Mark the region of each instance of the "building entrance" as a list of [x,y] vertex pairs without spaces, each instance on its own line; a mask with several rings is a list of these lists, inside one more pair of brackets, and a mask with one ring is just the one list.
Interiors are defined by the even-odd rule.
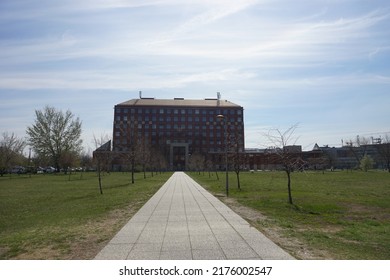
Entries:
[[184,143],[172,143],[170,149],[170,161],[171,169],[174,170],[181,171],[186,170],[186,168],[188,164],[188,155],[189,151],[188,148],[188,144]]

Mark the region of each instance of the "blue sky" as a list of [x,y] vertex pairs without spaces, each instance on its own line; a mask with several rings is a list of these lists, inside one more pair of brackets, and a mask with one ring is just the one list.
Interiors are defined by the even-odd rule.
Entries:
[[341,139],[348,140],[359,135],[367,137],[390,134],[390,2],[371,0],[239,0],[39,0],[0,0],[0,132],[14,132],[20,137],[24,137],[27,126],[33,123],[35,110],[48,105],[64,110],[69,109],[83,121],[83,137],[85,146],[93,149],[92,136],[112,135],[113,105],[137,97],[141,89],[144,97],[167,98],[181,97],[192,99],[216,97],[216,92],[221,92],[222,97],[243,106],[245,111],[246,146],[262,148],[268,145],[264,135],[270,128],[286,129],[292,125],[299,124],[295,134],[304,149],[311,149],[314,144],[340,146]]

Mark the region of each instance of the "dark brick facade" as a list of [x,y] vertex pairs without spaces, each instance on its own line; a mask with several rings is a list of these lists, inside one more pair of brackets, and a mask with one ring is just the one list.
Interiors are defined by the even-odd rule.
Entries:
[[244,124],[243,107],[225,100],[212,99],[198,100],[185,100],[181,98],[172,100],[160,99],[135,99],[115,105],[113,136],[113,151],[119,153],[134,152],[142,146],[147,147],[155,153],[159,153],[166,160],[168,168],[173,170],[186,169],[190,157],[195,154],[205,155],[219,153],[224,150],[225,123],[218,119],[216,115],[223,115],[227,123],[227,130],[229,142],[238,145],[240,151],[244,151]]

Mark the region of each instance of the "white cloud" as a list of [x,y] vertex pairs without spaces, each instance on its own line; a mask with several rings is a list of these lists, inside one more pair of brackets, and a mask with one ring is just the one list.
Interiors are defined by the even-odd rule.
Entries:
[[204,1],[203,4],[207,4],[206,11],[200,13],[194,16],[188,20],[181,24],[176,28],[168,33],[164,33],[158,36],[158,38],[154,41],[150,44],[158,44],[165,43],[171,41],[178,40],[182,40],[184,35],[199,28],[236,13],[246,9],[258,3],[258,0],[250,0],[232,1]]
[[[203,98],[221,91],[223,97],[244,106],[247,114],[246,125],[249,143],[255,143],[257,126],[288,125],[292,122],[307,120],[301,127],[310,127],[317,135],[321,132],[314,129],[318,122],[330,136],[331,128],[327,129],[324,125],[331,115],[342,116],[346,113],[341,99],[353,95],[357,105],[366,104],[362,95],[368,92],[379,99],[368,105],[371,111],[376,108],[381,119],[388,119],[389,114],[383,103],[383,94],[390,84],[390,73],[385,63],[388,59],[390,46],[390,14],[388,4],[366,3],[367,8],[359,7],[360,1],[310,1],[297,1],[292,4],[286,1],[224,0],[141,0],[127,1],[123,0],[53,1],[43,0],[39,2],[32,1],[8,1],[0,13],[0,96],[9,91],[36,94],[42,90],[56,95],[66,92],[78,92],[79,97],[89,91],[101,96],[100,102],[110,107],[106,116],[109,120],[103,129],[110,130],[111,106],[117,102],[100,91],[118,92],[123,100],[137,97],[138,90],[143,90],[147,96],[170,98],[176,96],[188,98]],[[347,118],[337,130],[353,127],[354,120]],[[11,100],[0,108],[17,108],[17,102],[11,102],[12,98],[6,95]],[[28,104],[31,98],[27,95],[23,108],[37,106]],[[379,123],[373,116],[366,122]],[[88,121],[88,126],[95,127],[95,123]],[[6,115],[2,109],[1,119]],[[72,101],[63,102],[72,106]],[[102,115],[91,111],[91,115]],[[48,102],[55,102],[48,97]]]

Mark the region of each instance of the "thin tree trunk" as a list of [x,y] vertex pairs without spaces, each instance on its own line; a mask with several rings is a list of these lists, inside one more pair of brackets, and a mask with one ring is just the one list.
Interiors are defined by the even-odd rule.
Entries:
[[293,204],[292,196],[291,191],[291,171],[287,170],[286,173],[287,173],[288,181],[288,189],[289,203],[292,204]]
[[101,171],[99,167],[98,174],[98,180],[99,184],[100,194],[103,194],[102,186],[101,179]]
[[237,182],[237,186],[240,191],[241,191],[240,180],[239,172],[236,172]]
[[131,166],[131,174],[132,180],[131,181],[133,185],[135,181],[134,178],[134,159],[132,159]]

